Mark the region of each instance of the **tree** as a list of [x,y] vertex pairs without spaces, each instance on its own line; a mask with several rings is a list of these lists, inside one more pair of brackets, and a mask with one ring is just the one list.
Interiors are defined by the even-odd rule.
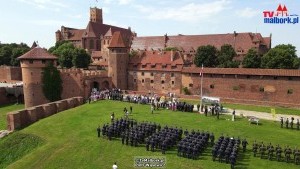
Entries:
[[90,62],[90,55],[83,49],[75,48],[75,46],[70,42],[66,42],[59,44],[59,46],[53,47],[52,46],[49,50],[49,51],[52,50],[52,54],[58,56],[58,61],[61,67],[63,67],[70,68],[74,66],[74,67],[83,68],[87,68]]
[[77,48],[74,51],[73,59],[72,61],[73,65],[77,68],[87,68],[89,66],[90,62],[91,61],[90,56],[84,49],[80,48],[81,49]]
[[265,54],[262,58],[261,65],[262,68],[279,69],[298,69],[300,65],[300,59],[297,57],[296,50],[295,46],[294,46],[290,44],[286,45],[282,44],[283,45],[278,45],[273,48],[269,50],[269,52]]
[[260,68],[261,62],[261,56],[258,55],[257,51],[253,48],[249,49],[249,50],[243,60],[242,64],[244,68]]
[[218,53],[218,63],[219,63],[218,67],[227,68],[237,68],[239,66],[239,62],[233,59],[237,55],[235,51],[231,45],[227,44],[226,44],[222,46],[221,45],[221,49]]
[[60,72],[53,66],[53,63],[48,63],[48,64],[44,69],[43,67],[42,85],[42,89],[45,97],[51,102],[56,101],[61,99],[62,87],[62,81],[60,76]]
[[16,58],[22,55],[30,50],[30,48],[25,44],[23,43],[19,44],[13,43],[11,44],[1,44],[0,47],[0,65],[14,66],[18,66],[19,65],[19,61]]
[[203,65],[202,64],[206,67],[216,67],[218,65],[217,54],[217,50],[214,46],[208,45],[206,46],[201,46],[197,48],[197,50],[194,61],[195,65],[199,67]]

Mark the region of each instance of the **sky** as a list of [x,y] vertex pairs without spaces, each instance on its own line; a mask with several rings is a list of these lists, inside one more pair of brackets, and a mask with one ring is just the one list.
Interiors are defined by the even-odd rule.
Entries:
[[296,0],[196,0],[179,0],[181,1],[170,0],[70,0],[0,0],[0,43],[19,43],[23,42],[31,46],[32,42],[37,40],[41,47],[48,48],[55,45],[55,33],[62,26],[77,28],[86,28],[89,20],[89,8],[94,7],[103,8],[103,23],[109,24],[125,28],[131,27],[132,30],[136,32],[138,36],[161,36],[165,34],[172,35],[182,34],[187,35],[214,34],[220,34],[237,32],[247,32],[260,33],[265,37],[272,35],[272,47],[278,44],[291,44],[296,46],[298,56],[300,57],[300,23],[296,24],[269,24],[263,23],[263,11],[275,11],[280,3],[286,5],[289,14],[296,14],[300,15],[300,1]]

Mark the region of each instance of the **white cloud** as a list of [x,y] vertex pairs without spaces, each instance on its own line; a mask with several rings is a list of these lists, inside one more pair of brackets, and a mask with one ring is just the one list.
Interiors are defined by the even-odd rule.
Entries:
[[119,4],[121,5],[125,5],[128,4],[134,0],[119,0]]
[[125,5],[129,4],[135,0],[116,0],[118,1],[114,0],[116,1],[110,0],[101,0],[105,3],[103,4],[112,4],[112,3],[121,5]]
[[34,6],[39,9],[51,9],[51,8],[55,10],[55,11],[59,11],[61,7],[62,8],[66,8],[67,6],[66,4],[61,2],[57,0],[18,0],[21,2],[26,3],[30,5]]
[[27,21],[30,23],[41,26],[53,26],[57,25],[58,27],[62,25],[68,25],[68,22],[61,20],[30,20],[32,21]]
[[260,11],[247,7],[247,8],[240,10],[236,11],[236,15],[243,18],[251,18],[256,16],[259,15],[261,11]]
[[202,21],[209,20],[213,17],[221,13],[226,9],[229,7],[230,1],[228,0],[217,0],[219,1],[215,1],[206,3],[200,3],[198,4],[194,3],[190,3],[181,7],[171,7],[158,9],[158,8],[147,7],[142,5],[135,5],[136,8],[141,12],[146,14],[148,19],[159,20],[174,20],[178,21],[197,22]]

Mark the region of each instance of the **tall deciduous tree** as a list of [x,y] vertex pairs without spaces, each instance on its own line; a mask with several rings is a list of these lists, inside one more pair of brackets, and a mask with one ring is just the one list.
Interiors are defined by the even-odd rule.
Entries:
[[18,66],[19,65],[19,61],[15,59],[22,55],[28,51],[29,51],[30,48],[25,44],[23,43],[19,44],[14,43],[10,44],[1,44],[0,47],[0,65],[14,66]]
[[221,45],[221,49],[218,53],[218,67],[227,68],[235,68],[239,66],[239,62],[233,59],[237,55],[235,51],[231,45],[227,44],[226,44],[222,46]]
[[298,69],[300,65],[300,60],[297,56],[296,51],[296,47],[290,44],[286,45],[282,44],[283,45],[278,45],[273,48],[269,50],[269,52],[265,54],[262,58],[261,67],[264,68],[277,69],[275,68],[282,69]]
[[70,42],[65,42],[59,44],[54,47],[52,47],[48,50],[53,52],[51,53],[57,56],[58,56],[58,60],[61,67],[70,68],[74,66],[74,67],[83,68],[87,68],[90,62],[90,55],[83,49],[75,48],[75,46]]
[[61,99],[62,87],[62,82],[59,71],[54,67],[52,63],[50,63],[43,69],[42,84],[42,89],[45,97],[51,102],[56,101]]
[[242,64],[244,68],[260,68],[261,62],[261,56],[259,56],[256,50],[252,48],[250,49],[249,50],[243,60]]
[[217,50],[214,46],[209,45],[205,46],[202,46],[198,47],[195,57],[194,64],[199,67],[203,65],[202,64],[206,67],[216,67],[218,65],[217,54]]

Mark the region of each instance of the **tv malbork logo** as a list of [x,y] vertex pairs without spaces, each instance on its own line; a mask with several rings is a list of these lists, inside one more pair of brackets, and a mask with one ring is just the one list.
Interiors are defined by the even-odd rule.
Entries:
[[276,11],[263,11],[264,21],[264,23],[273,24],[295,24],[299,23],[299,16],[297,14],[293,14],[289,15],[289,12],[286,6],[284,5],[279,4],[279,5]]

